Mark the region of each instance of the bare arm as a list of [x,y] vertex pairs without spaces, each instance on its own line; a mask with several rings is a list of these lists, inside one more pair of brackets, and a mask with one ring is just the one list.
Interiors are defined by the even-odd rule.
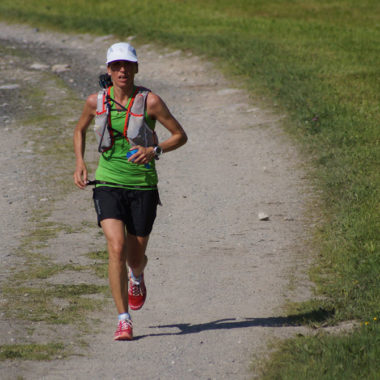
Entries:
[[[159,121],[171,134],[169,138],[159,144],[164,153],[174,150],[185,144],[187,141],[187,136],[184,130],[180,124],[171,113],[166,105],[160,97],[153,93],[149,93],[147,99],[147,112],[150,117]],[[139,147],[139,152],[132,156],[130,159],[137,163],[144,164],[149,162],[154,156],[153,147],[146,147],[148,148]]]
[[76,168],[74,174],[74,181],[75,185],[82,189],[86,188],[87,178],[87,169],[84,160],[84,156],[86,139],[85,138],[87,129],[94,117],[96,113],[97,94],[91,94],[87,99],[81,116],[75,128],[74,133],[73,141],[74,145],[74,151],[76,158]]

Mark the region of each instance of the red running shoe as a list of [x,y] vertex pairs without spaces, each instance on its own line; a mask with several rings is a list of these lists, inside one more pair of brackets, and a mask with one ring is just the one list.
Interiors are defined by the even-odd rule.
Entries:
[[121,320],[119,321],[117,329],[114,335],[114,340],[132,340],[133,338],[133,334],[132,321],[129,319],[124,319],[126,320]]
[[146,299],[147,293],[146,287],[144,281],[144,276],[142,273],[140,283],[138,283],[134,282],[132,278],[129,279],[128,292],[129,307],[133,310],[137,310],[141,309],[144,304]]

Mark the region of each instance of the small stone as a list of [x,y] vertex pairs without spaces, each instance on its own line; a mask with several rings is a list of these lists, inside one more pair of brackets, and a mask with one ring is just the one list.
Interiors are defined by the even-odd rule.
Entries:
[[70,70],[70,66],[67,64],[57,64],[52,66],[52,71],[56,73],[60,73],[65,72]]
[[113,37],[113,35],[111,34],[109,35],[101,36],[96,38],[95,40],[96,42],[100,42],[105,41]]
[[258,215],[259,220],[264,221],[268,221],[269,219],[269,215],[267,215],[267,214],[263,212],[259,212]]
[[33,63],[30,67],[31,69],[40,70],[46,70],[50,67],[48,65],[39,63]]
[[16,89],[20,87],[20,85],[16,84],[7,84],[0,86],[0,90],[12,90]]

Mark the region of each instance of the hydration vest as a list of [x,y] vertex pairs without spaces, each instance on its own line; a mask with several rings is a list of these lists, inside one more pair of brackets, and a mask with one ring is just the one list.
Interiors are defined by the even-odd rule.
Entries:
[[110,101],[115,101],[110,97],[111,85],[108,89],[104,89],[98,92],[94,130],[98,145],[98,152],[102,153],[112,148],[114,141],[116,135],[122,135],[129,142],[131,146],[139,145],[145,147],[158,145],[158,139],[156,134],[148,125],[145,120],[146,100],[148,94],[150,90],[143,87],[137,87],[129,103],[128,108],[123,107],[126,111],[126,120],[123,133],[122,134],[112,129],[111,120],[111,106]]

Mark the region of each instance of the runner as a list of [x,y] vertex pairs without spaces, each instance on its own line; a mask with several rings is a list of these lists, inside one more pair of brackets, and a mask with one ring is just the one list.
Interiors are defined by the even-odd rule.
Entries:
[[[156,208],[160,202],[157,187],[158,178],[154,163],[162,154],[174,150],[187,142],[186,133],[159,96],[144,88],[135,86],[134,78],[138,71],[138,61],[136,51],[130,44],[121,42],[113,45],[107,50],[107,71],[113,83],[107,91],[109,98],[105,100],[110,106],[109,120],[111,129],[111,145],[104,149],[100,157],[95,176],[96,182],[93,197],[99,225],[102,229],[106,238],[109,256],[109,265],[108,270],[110,287],[119,316],[118,326],[114,336],[115,340],[133,340],[132,321],[128,309],[138,310],[143,306],[147,294],[144,279],[144,270],[148,260],[145,254],[149,237],[156,215]],[[76,168],[74,174],[74,183],[81,189],[85,189],[88,184],[88,174],[84,159],[85,143],[85,134],[97,111],[98,94],[94,93],[87,98],[83,111],[74,131],[74,148],[76,159]],[[156,119],[171,133],[169,138],[158,144],[154,144],[155,139],[133,140],[128,131],[128,126],[133,125],[141,135],[147,135],[148,129],[153,138]],[[144,111],[141,118],[130,110],[138,96],[146,96]]]

